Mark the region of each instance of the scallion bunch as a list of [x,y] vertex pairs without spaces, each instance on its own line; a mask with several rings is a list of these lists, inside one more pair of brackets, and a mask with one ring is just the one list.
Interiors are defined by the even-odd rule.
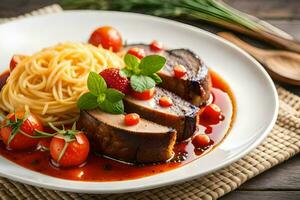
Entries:
[[61,0],[61,5],[66,9],[89,9],[112,10],[131,12],[138,12],[153,15],[164,17],[184,17],[196,20],[202,20],[214,23],[229,28],[235,29],[240,28],[256,32],[261,31],[267,32],[284,38],[291,39],[289,35],[269,24],[239,11],[218,0]]

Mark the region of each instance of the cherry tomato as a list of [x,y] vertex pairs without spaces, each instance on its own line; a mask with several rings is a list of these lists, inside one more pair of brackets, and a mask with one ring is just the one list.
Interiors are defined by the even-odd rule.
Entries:
[[62,150],[63,150],[65,144],[65,140],[61,138],[57,137],[53,137],[50,144],[50,154],[53,160],[57,163],[62,167],[68,167],[77,166],[85,162],[88,156],[90,148],[89,142],[87,138],[83,132],[80,132],[76,134],[76,140],[69,142],[67,147],[60,160],[58,161],[60,155]]
[[153,97],[155,93],[155,88],[152,88],[143,92],[137,92],[132,90],[131,93],[131,95],[135,98],[139,99],[140,100],[148,100],[152,98],[153,98]]
[[141,59],[146,56],[145,50],[141,48],[135,47],[132,48],[127,51],[128,55],[129,54],[136,56],[137,58]]
[[153,43],[150,44],[150,49],[153,51],[157,52],[163,50],[163,44],[160,42],[155,40],[151,42]]
[[130,114],[125,115],[124,121],[127,126],[132,126],[138,124],[140,120],[140,116],[138,114],[134,113],[130,113]]
[[186,68],[182,65],[176,65],[173,69],[175,77],[179,78],[183,78],[181,77],[185,76],[186,72]]
[[193,138],[192,143],[193,144],[195,148],[204,148],[209,146],[210,144],[210,140],[209,136],[208,136],[205,134],[200,134],[198,135],[197,135]]
[[89,43],[95,46],[103,45],[102,46],[103,48],[108,49],[113,48],[111,49],[115,52],[118,52],[122,47],[122,39],[121,35],[115,28],[108,26],[104,26],[96,29],[92,34],[89,39]]
[[159,102],[160,106],[164,107],[168,107],[172,106],[173,103],[171,98],[166,96],[162,96],[159,100]]
[[10,71],[12,71],[17,65],[19,63],[25,58],[28,56],[20,55],[13,55],[12,59],[11,57],[10,66]]
[[[12,132],[13,127],[17,126],[15,122],[16,122],[15,115],[17,119],[17,120],[21,120],[25,115],[25,113],[23,112],[16,112],[16,115],[12,113],[13,114],[9,114],[5,120],[3,120],[2,125],[1,132],[1,136],[3,141],[6,145],[9,148],[13,150],[23,150],[35,148],[39,141],[40,140],[36,138],[32,138],[25,135],[18,131],[16,133],[14,137],[8,145],[8,142]],[[27,118],[19,127],[20,130],[29,135],[34,136],[35,134],[35,130],[43,131],[43,127],[41,123],[34,115],[30,114]],[[9,126],[5,126],[8,122],[9,119],[13,124]]]
[[188,145],[188,142],[187,141],[184,141],[177,143],[174,148],[174,151],[182,154],[187,154],[188,152],[188,147],[187,149]]
[[3,88],[6,83],[7,80],[10,75],[10,73],[8,70],[4,72],[0,75],[0,90]]
[[210,104],[205,107],[200,115],[200,120],[207,124],[217,124],[224,119],[221,109],[215,104]]

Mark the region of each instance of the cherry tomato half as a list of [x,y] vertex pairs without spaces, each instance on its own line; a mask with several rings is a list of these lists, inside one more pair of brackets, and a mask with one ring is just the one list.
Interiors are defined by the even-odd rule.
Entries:
[[169,107],[173,105],[172,99],[170,97],[166,96],[162,96],[159,100],[159,102],[160,106],[165,107]]
[[130,49],[127,51],[127,53],[135,56],[140,59],[144,58],[146,55],[145,51],[144,50],[144,49],[136,47],[134,47]]
[[[15,114],[12,113],[8,115],[6,119],[2,121],[1,136],[3,141],[9,149],[16,150],[23,150],[35,148],[39,141],[40,140],[36,138],[32,138],[25,135],[18,131],[14,137],[8,145],[8,142],[12,132],[12,130],[15,125],[7,126],[5,126],[9,120],[12,122],[16,122],[15,115]],[[27,118],[20,126],[20,130],[29,135],[34,136],[35,134],[35,130],[43,131],[43,127],[41,123],[34,115],[30,114]],[[25,116],[25,112],[16,112],[16,117],[16,118],[20,120],[21,119]]]
[[140,116],[138,114],[134,113],[130,113],[130,114],[125,115],[124,121],[127,126],[132,126],[138,124],[140,120]]
[[59,161],[58,160],[62,150],[63,150],[65,144],[65,140],[61,138],[55,137],[52,138],[50,145],[50,154],[53,160],[57,163],[62,167],[70,167],[77,166],[85,162],[88,156],[90,148],[89,142],[87,138],[83,132],[80,132],[76,134],[76,140],[69,142],[67,148]]
[[208,136],[205,134],[198,134],[200,135],[196,135],[192,140],[192,143],[196,149],[199,148],[204,148],[209,146],[210,145],[210,141],[211,141],[209,137],[210,136]]
[[220,108],[220,107],[215,104],[210,104],[205,107],[200,115],[200,120],[204,123],[212,125],[213,124],[217,124],[221,121],[224,120],[224,115],[223,117],[222,112]]
[[157,52],[163,50],[163,44],[161,42],[154,40],[150,45],[150,49],[155,52]]
[[186,72],[186,68],[182,65],[177,65],[173,68],[174,74],[174,76],[177,78],[183,78],[181,77],[185,76]]
[[108,26],[104,26],[96,29],[91,35],[88,42],[93,45],[96,46],[102,45],[103,48],[108,49],[113,48],[111,49],[115,52],[118,52],[122,47],[122,39],[121,35],[115,28]]
[[155,88],[152,88],[143,92],[137,92],[132,90],[131,93],[132,96],[137,99],[142,100],[148,100],[152,98],[153,98],[153,97],[155,93]]

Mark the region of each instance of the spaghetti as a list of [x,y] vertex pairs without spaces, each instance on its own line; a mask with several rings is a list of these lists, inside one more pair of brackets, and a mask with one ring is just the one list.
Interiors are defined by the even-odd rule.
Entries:
[[43,50],[25,58],[20,62],[12,72],[5,85],[1,91],[0,108],[7,112],[11,112],[22,109],[26,106],[30,107],[31,112],[38,116],[44,124],[51,122],[55,124],[65,124],[74,122],[78,116],[79,110],[76,105],[78,98],[87,91],[87,78],[90,71],[99,72],[106,68],[114,67],[115,68],[121,68],[124,64],[122,58],[112,52],[101,47],[96,47],[88,44],[76,43],[62,43],[53,47],[47,48]]

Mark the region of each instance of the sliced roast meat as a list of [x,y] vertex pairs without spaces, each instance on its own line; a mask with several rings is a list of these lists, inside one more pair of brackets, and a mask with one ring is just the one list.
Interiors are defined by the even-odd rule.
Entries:
[[176,139],[176,130],[142,119],[140,121],[136,126],[126,126],[124,123],[124,115],[116,115],[103,112],[98,109],[94,110],[89,111],[81,110],[78,126],[86,131],[94,149],[98,152],[113,158],[129,162],[147,163],[148,162],[161,162],[170,159],[173,155],[173,149]]
[[[135,47],[144,48],[146,55],[153,54],[159,54],[167,58],[167,62],[163,69],[158,73],[163,81],[160,86],[161,87],[173,92],[188,101],[197,106],[205,105],[208,100],[210,96],[211,85],[211,81],[208,68],[196,54],[191,51],[187,49],[179,49],[165,50],[158,52],[152,52],[148,45],[142,44],[133,44],[128,46],[123,50],[126,51],[130,48]],[[178,78],[174,77],[173,67],[180,64],[184,66],[187,70],[187,74],[182,78]]]
[[[177,132],[177,141],[181,141],[186,139],[192,136],[196,129],[197,125],[199,108],[184,100],[178,96],[173,93],[161,88],[156,87],[155,96],[151,99],[146,101],[137,99],[128,95],[124,99],[125,111],[129,113],[133,112],[137,113],[141,116],[146,119],[162,125],[174,128]],[[163,96],[167,96],[172,99],[173,105],[169,107],[161,107],[159,104],[159,99]]]

